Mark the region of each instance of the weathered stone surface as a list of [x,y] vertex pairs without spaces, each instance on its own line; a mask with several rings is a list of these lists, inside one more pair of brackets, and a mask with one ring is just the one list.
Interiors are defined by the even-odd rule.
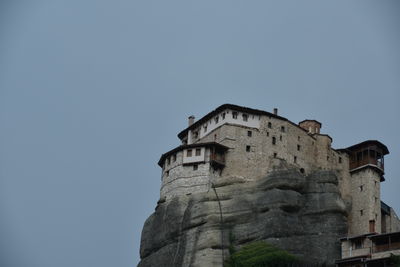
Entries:
[[[142,259],[138,267],[173,266],[222,266],[222,260],[229,256],[228,246],[233,245],[237,247],[256,240],[264,240],[288,251],[312,263],[318,262],[333,265],[335,259],[340,258],[340,247],[339,238],[346,235],[347,231],[346,207],[339,193],[337,174],[331,171],[317,171],[305,176],[296,169],[289,167],[283,162],[264,178],[253,181],[245,181],[234,178],[222,178],[214,182],[215,192],[212,187],[208,192],[175,197],[165,202],[159,203],[154,214],[148,218],[143,228],[140,253]],[[222,223],[221,221],[220,206],[222,213]]]

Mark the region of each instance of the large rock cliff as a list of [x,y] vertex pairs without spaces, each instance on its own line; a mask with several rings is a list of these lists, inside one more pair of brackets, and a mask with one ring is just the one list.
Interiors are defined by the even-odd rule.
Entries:
[[339,238],[346,235],[347,230],[346,207],[338,189],[338,178],[336,172],[319,170],[307,175],[301,174],[298,170],[287,165],[284,161],[280,161],[262,180],[250,181],[237,177],[220,178],[213,181],[208,192],[186,195],[159,202],[154,213],[146,221],[143,229],[140,252],[141,260],[138,267],[173,266],[222,266],[223,259],[229,257],[229,246],[239,247],[244,244],[257,240],[264,240],[290,252],[309,262],[333,265],[335,259],[340,258],[340,245]]

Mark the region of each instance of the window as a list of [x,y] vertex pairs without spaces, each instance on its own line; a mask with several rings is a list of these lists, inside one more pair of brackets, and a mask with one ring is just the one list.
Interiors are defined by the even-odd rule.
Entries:
[[165,174],[167,178],[169,175],[169,171],[166,171]]
[[203,128],[204,128],[204,132],[207,132],[207,125],[204,125]]
[[176,160],[176,155],[175,153],[172,157],[172,161],[175,162]]
[[219,120],[219,116],[218,116],[214,118],[216,124],[217,124]]
[[297,158],[298,157],[294,156],[294,163],[297,163]]
[[200,156],[201,154],[201,148],[196,148],[195,154],[196,156]]
[[252,135],[252,131],[248,131],[247,134],[248,137],[251,137]]
[[301,147],[300,145],[297,145],[297,151],[300,151]]
[[298,141],[300,141],[300,136],[298,136]]
[[303,175],[305,171],[304,168],[300,168],[300,171]]
[[361,192],[363,191],[363,185],[359,186],[360,193]]
[[168,156],[167,161],[167,165],[171,164],[170,163],[170,158]]
[[222,120],[226,119],[225,118],[225,113],[226,112],[222,113]]
[[280,136],[280,141],[282,141],[282,136]]
[[375,220],[370,220],[369,223],[369,232],[371,233],[375,233]]
[[277,158],[277,153],[275,153],[273,154],[274,158]]
[[198,138],[198,131],[195,131],[193,134],[194,139],[195,138]]
[[338,162],[341,163],[342,163],[342,159],[343,158],[339,157]]
[[281,132],[285,132],[285,127],[283,126],[281,126]]
[[360,210],[360,216],[364,215],[363,214],[363,210]]
[[191,157],[192,155],[192,149],[188,149],[187,152],[187,157]]
[[243,121],[248,121],[248,115],[246,114],[242,114]]
[[272,144],[275,145],[276,143],[276,137],[272,137]]
[[361,239],[357,239],[353,241],[353,248],[356,249],[361,249],[362,247],[362,241]]
[[250,146],[248,144],[246,147],[246,152],[250,152]]
[[329,156],[327,156],[327,161],[329,161]]
[[272,123],[270,122],[268,122],[268,128],[272,128]]
[[269,136],[269,132],[267,132],[267,138]]
[[232,117],[233,119],[237,119],[238,115],[238,113],[236,112],[232,112]]
[[193,169],[194,171],[198,170],[198,165],[196,163],[194,166],[193,164]]

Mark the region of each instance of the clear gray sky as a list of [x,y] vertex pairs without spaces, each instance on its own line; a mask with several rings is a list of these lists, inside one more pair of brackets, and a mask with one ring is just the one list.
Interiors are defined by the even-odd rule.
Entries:
[[400,1],[264,1],[205,0],[201,1],[55,0],[0,0],[0,267],[132,267],[139,261],[140,234],[144,221],[154,210],[159,195],[160,169],[157,164],[160,155],[179,144],[176,134],[186,127],[189,114],[200,117],[223,103],[231,103],[269,111],[278,106],[280,114],[295,122],[305,119],[316,119],[322,122],[322,132],[332,136],[334,148],[342,148],[369,139],[378,139],[387,145],[391,153],[386,158],[386,181],[382,186],[382,199],[400,212],[399,190],[400,186],[400,106]]

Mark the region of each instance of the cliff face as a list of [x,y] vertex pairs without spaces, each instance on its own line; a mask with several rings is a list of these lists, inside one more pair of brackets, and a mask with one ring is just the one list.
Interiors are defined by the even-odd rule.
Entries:
[[312,263],[322,263],[333,264],[335,259],[340,259],[340,245],[339,238],[347,234],[346,206],[339,193],[337,175],[331,171],[316,171],[305,176],[296,169],[292,168],[283,161],[277,163],[274,169],[262,179],[255,181],[246,181],[238,177],[216,179],[208,192],[181,196],[158,204],[155,211],[146,221],[142,233],[141,247],[140,254],[142,259],[138,266],[143,267],[154,266],[222,266],[223,259],[229,257],[228,247],[232,245],[236,247],[257,240],[264,240],[290,252]]

